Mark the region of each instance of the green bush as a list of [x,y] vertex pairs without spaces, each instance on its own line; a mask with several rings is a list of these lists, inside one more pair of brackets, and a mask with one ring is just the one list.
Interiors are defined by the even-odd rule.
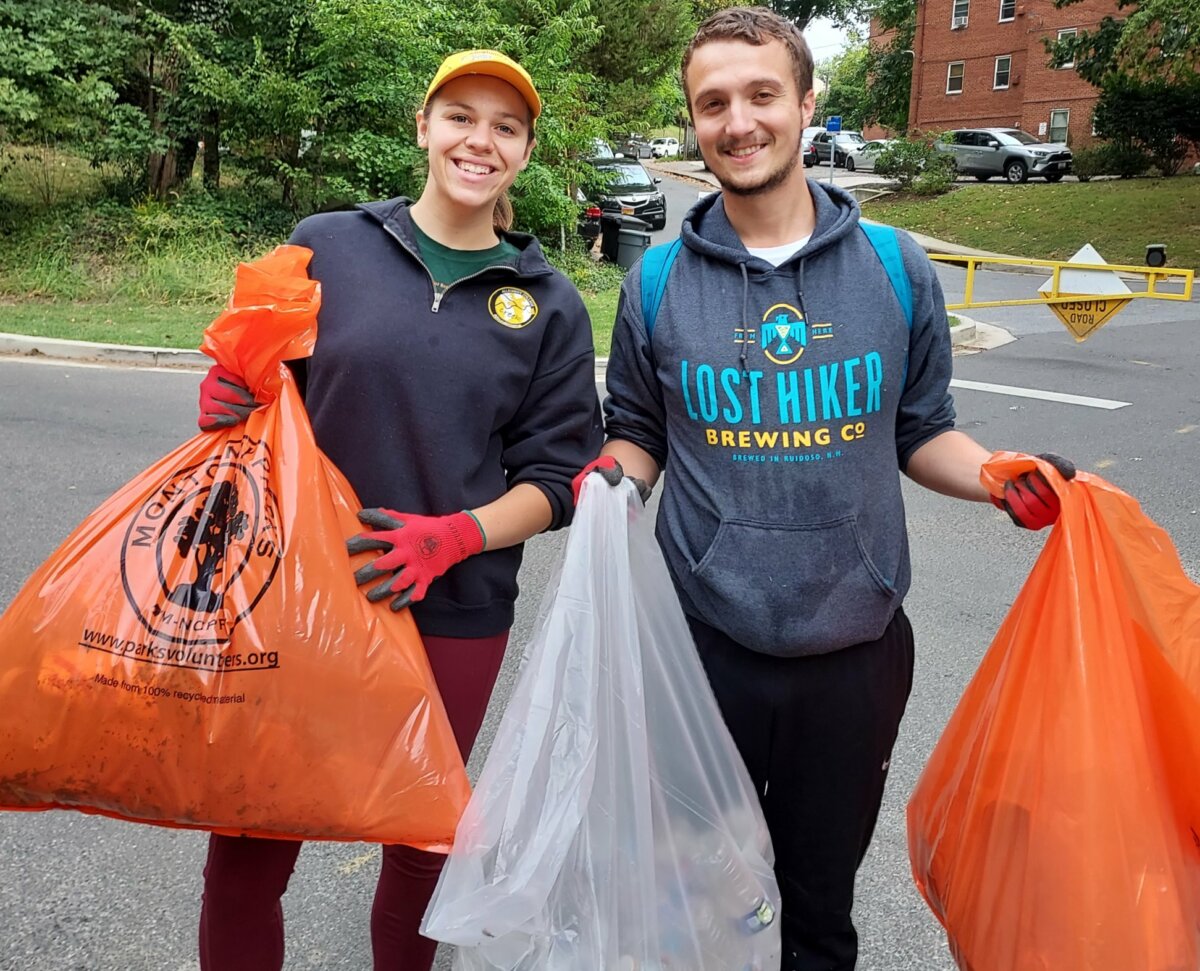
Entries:
[[907,188],[923,170],[932,158],[933,149],[920,140],[903,139],[895,142],[883,151],[876,161],[875,170],[877,174],[897,180],[903,188]]
[[924,195],[936,195],[948,190],[953,181],[953,165],[949,156],[937,150],[936,145],[940,136],[918,136],[897,140],[882,152],[876,162],[875,170],[877,174],[897,179],[902,189],[909,189]]
[[1148,153],[1138,146],[1128,143],[1110,143],[1104,147],[1104,155],[1106,174],[1113,175],[1126,179],[1143,175],[1151,168],[1152,160]]
[[231,289],[236,262],[257,256],[287,239],[294,220],[289,211],[274,203],[235,190],[215,197],[203,192],[187,193],[173,204],[144,200],[130,207],[111,199],[80,201],[38,213],[29,213],[8,233],[0,250],[0,295],[76,300],[130,299],[154,303],[219,302]]
[[1097,176],[1106,175],[1127,179],[1145,174],[1153,164],[1150,155],[1137,145],[1110,142],[1097,144],[1090,147],[1078,150],[1073,153],[1072,172],[1082,182],[1086,182]]
[[918,195],[927,196],[933,196],[945,193],[951,188],[954,180],[953,170],[943,165],[936,165],[921,172],[911,183],[911,191]]
[[573,234],[574,240],[579,241],[580,245],[572,245],[564,252],[555,247],[547,248],[546,255],[549,261],[570,278],[577,289],[586,294],[615,289],[620,286],[626,272],[624,268],[610,262],[593,260],[584,250],[582,243],[577,234]]
[[580,206],[569,197],[555,169],[535,160],[518,176],[510,192],[515,216],[515,229],[539,236],[548,247],[557,249],[563,236],[575,236],[575,222]]
[[1098,145],[1073,151],[1072,172],[1080,182],[1087,182],[1096,176],[1109,174],[1107,170],[1108,160],[1107,145]]

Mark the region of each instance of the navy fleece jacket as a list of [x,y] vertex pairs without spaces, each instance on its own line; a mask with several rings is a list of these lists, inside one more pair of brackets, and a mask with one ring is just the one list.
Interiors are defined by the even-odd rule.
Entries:
[[[313,249],[309,273],[323,285],[314,355],[297,367],[317,444],[347,477],[363,505],[426,515],[448,514],[490,503],[518,483],[531,483],[545,494],[553,513],[552,529],[568,524],[573,510],[571,478],[598,453],[602,437],[590,321],[584,304],[569,280],[547,263],[535,238],[507,232],[504,237],[521,251],[514,266],[497,266],[457,282],[438,301],[415,239],[406,198],[303,219],[289,241]],[[420,631],[440,636],[483,637],[511,628],[522,550],[520,546],[485,552],[458,564],[432,584],[425,599],[411,608]]]
[[911,331],[882,264],[860,227],[858,206],[845,191],[809,181],[816,211],[815,232],[802,250],[778,268],[748,253],[725,215],[722,195],[711,195],[694,206],[682,225],[683,246],[672,266],[651,342],[641,313],[639,265],[624,283],[607,375],[606,426],[608,437],[635,442],[668,469],[656,532],[685,610],[753,650],[783,656],[825,653],[880,637],[908,589],[911,571],[899,475],[919,446],[954,426],[954,409],[948,390],[952,361],[943,296],[929,261],[908,236],[899,233],[904,263],[913,288],[914,319]]

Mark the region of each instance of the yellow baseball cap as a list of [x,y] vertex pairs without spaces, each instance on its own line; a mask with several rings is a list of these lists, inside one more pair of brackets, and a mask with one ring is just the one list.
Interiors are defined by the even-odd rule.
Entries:
[[480,75],[498,78],[512,85],[528,104],[534,120],[541,114],[541,100],[530,76],[519,64],[502,53],[494,50],[479,49],[458,52],[447,57],[442,63],[429,86],[425,98],[426,105],[437,90],[453,79],[467,75]]

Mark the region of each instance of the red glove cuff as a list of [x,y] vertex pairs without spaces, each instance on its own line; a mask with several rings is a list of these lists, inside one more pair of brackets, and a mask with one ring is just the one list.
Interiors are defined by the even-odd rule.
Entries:
[[392,550],[375,559],[373,566],[378,570],[397,573],[389,586],[397,593],[414,586],[413,602],[422,599],[430,583],[458,563],[484,550],[486,542],[482,527],[473,514],[466,511],[442,517],[429,517],[388,513],[405,524],[399,529],[368,534],[392,544]]

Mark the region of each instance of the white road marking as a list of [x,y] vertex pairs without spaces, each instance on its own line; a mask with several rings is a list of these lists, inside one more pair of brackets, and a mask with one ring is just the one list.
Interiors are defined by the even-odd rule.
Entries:
[[1018,397],[1036,399],[1108,410],[1115,410],[1129,406],[1130,402],[1090,397],[1057,392],[957,379],[952,379],[950,385],[955,388],[1001,394]]

